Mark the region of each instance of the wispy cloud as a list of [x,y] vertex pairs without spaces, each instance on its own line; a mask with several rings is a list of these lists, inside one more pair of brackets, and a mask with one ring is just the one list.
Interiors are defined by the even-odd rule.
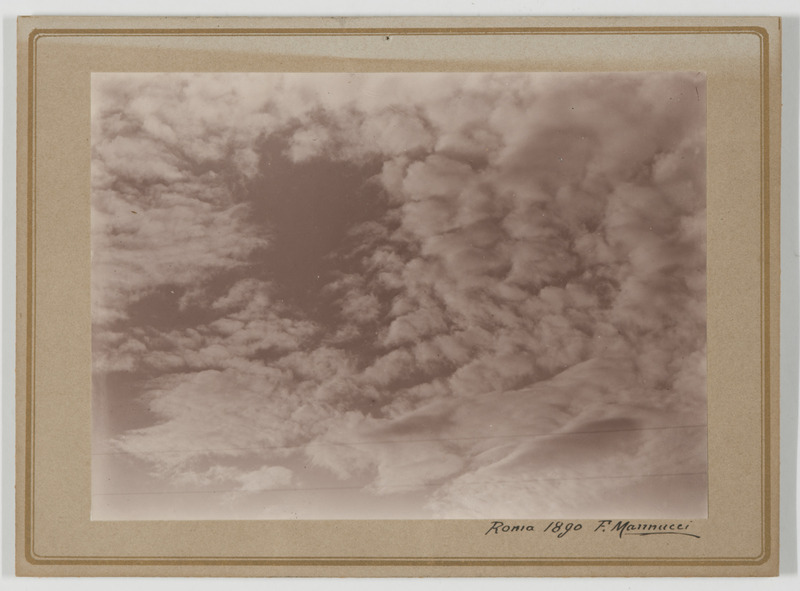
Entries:
[[[458,517],[592,515],[610,511],[644,516],[705,515],[705,78],[699,73],[610,74],[95,74],[93,78],[93,310],[96,401],[110,396],[114,375],[125,374],[137,384],[141,426],[113,431],[109,442],[167,486],[216,487],[256,497],[272,489],[351,487],[362,495],[402,496],[405,515]],[[338,516],[323,496],[308,514]],[[123,502],[109,514],[126,516]]]

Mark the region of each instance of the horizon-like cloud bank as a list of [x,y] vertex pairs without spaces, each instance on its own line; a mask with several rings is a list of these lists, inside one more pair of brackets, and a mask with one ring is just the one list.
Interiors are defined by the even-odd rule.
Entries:
[[704,517],[707,510],[706,405],[705,76],[694,72],[637,73],[361,74],[94,74],[92,78],[92,286],[94,415],[93,516],[100,519],[305,518]]

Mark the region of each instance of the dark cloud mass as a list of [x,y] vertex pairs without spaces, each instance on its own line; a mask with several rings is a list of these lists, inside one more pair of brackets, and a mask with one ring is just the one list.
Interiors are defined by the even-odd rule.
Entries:
[[94,519],[277,518],[704,517],[707,511],[705,303],[705,77],[698,72],[647,73],[361,74],[93,74],[92,85],[93,159],[92,163],[94,424]]

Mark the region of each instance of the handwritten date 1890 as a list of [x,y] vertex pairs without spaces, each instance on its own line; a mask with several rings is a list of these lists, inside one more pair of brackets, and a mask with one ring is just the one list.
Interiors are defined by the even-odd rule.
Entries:
[[582,529],[582,525],[579,523],[556,521],[555,522],[551,522],[545,527],[543,531],[552,533],[557,535],[558,538],[562,538],[571,531],[578,531]]

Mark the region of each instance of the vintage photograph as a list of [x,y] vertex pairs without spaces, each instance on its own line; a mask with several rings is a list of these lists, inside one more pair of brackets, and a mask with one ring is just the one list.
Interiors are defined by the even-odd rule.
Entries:
[[701,71],[567,73],[93,73],[91,77],[92,377],[92,520],[706,518],[708,486],[706,398],[706,77]]

